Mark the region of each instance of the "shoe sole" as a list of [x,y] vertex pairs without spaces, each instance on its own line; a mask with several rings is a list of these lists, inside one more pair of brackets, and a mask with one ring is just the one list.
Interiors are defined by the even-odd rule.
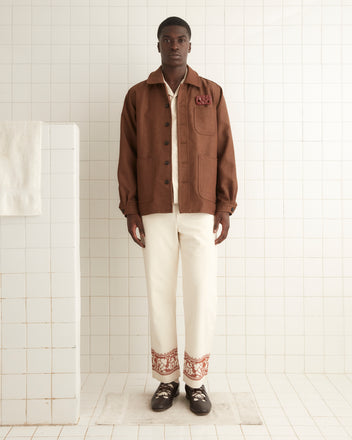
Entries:
[[171,402],[172,403],[168,406],[167,407],[154,409],[152,408],[153,411],[157,412],[161,412],[166,410],[170,408],[171,407],[172,407],[174,399],[179,395],[179,390],[177,390],[177,391]]
[[[190,410],[195,414],[201,416],[209,414],[209,413],[211,409],[207,412],[200,412],[194,411],[190,406]],[[189,401],[190,399],[190,398],[186,392],[186,397]]]

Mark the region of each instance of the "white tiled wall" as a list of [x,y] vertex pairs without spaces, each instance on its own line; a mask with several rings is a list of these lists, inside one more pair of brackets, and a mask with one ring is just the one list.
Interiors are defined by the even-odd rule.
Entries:
[[18,216],[0,217],[0,305],[1,309],[0,376],[0,424],[55,424],[76,423],[79,417],[80,397],[80,298],[79,223],[79,130],[76,124],[44,123],[42,143],[42,214],[37,216]]
[[[352,370],[352,254],[352,155],[351,150],[352,78],[352,4],[351,0],[122,0],[2,0],[0,9],[0,118],[62,120],[76,121],[81,132],[81,227],[82,315],[81,359],[83,372],[144,372],[150,369],[146,292],[141,249],[128,236],[125,219],[118,210],[116,168],[118,155],[119,119],[124,96],[129,86],[143,79],[161,63],[156,44],[156,28],[166,16],[179,15],[190,23],[193,33],[189,64],[200,73],[223,86],[232,123],[239,180],[238,207],[231,219],[230,237],[219,247],[219,299],[217,333],[210,365],[211,372],[343,372]],[[178,289],[179,339],[182,348],[182,292]],[[65,215],[65,209],[58,209],[58,214]],[[58,254],[57,264],[64,262]]]

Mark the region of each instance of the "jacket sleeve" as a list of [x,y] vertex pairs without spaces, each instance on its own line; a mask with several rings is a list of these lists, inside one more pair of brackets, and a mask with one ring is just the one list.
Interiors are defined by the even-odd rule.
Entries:
[[119,194],[120,200],[119,207],[126,218],[128,214],[139,214],[138,205],[137,182],[137,144],[136,121],[135,95],[131,88],[126,95],[121,115],[120,130],[120,147],[117,174],[119,189]]
[[237,205],[236,201],[238,186],[234,148],[230,123],[227,108],[222,89],[220,87],[220,98],[217,109],[218,139],[217,155],[218,163],[217,173],[216,202],[216,211],[225,211],[232,215]]

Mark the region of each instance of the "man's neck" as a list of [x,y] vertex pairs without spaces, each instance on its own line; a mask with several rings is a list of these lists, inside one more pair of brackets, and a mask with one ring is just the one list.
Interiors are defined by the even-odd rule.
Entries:
[[165,65],[162,65],[162,70],[164,77],[166,81],[169,85],[172,91],[175,92],[177,89],[184,76],[186,71],[187,65],[177,67],[173,67],[171,68]]

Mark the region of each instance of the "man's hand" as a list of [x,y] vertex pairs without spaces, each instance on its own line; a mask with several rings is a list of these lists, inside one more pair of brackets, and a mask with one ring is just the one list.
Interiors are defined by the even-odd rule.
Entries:
[[[142,218],[139,214],[128,214],[127,216],[127,220],[128,230],[134,241],[140,246],[144,248],[145,247],[145,243],[144,239],[145,235]],[[136,233],[136,232],[137,227],[139,231],[141,239],[139,239]]]
[[214,227],[212,231],[217,232],[220,222],[222,226],[221,235],[216,239],[215,242],[216,245],[220,243],[226,239],[230,225],[229,213],[224,211],[220,211],[215,213],[214,218]]

